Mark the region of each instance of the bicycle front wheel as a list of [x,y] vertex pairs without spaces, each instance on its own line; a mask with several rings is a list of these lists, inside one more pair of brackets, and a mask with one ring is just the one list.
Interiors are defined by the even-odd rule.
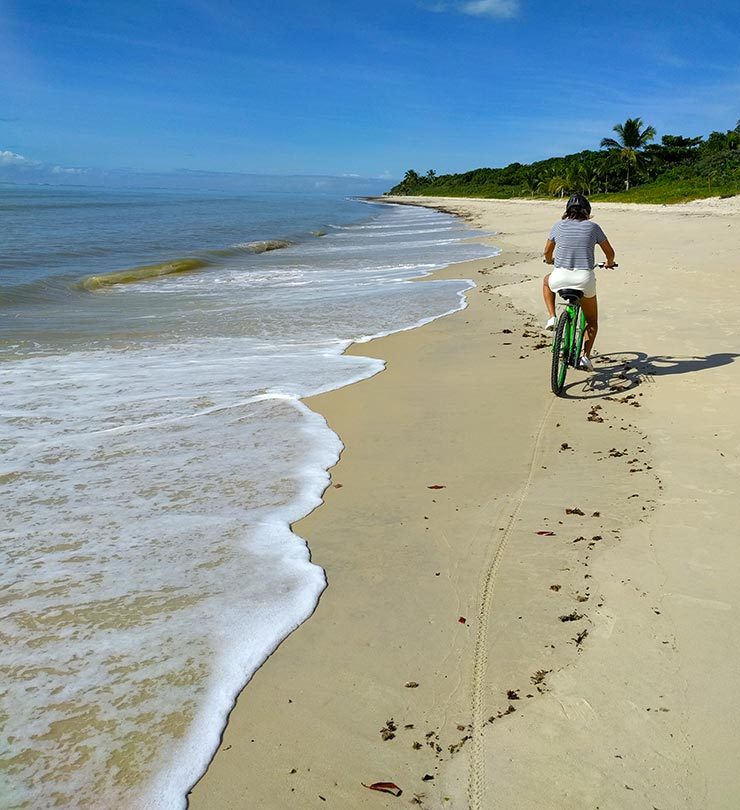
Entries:
[[577,324],[574,330],[574,338],[572,342],[572,350],[570,358],[570,365],[577,369],[582,351],[585,336],[586,322],[585,315],[579,306],[573,318],[573,324]]
[[557,396],[561,395],[564,385],[568,366],[571,344],[571,320],[569,314],[566,310],[560,316],[557,321],[552,350],[551,381],[552,392]]

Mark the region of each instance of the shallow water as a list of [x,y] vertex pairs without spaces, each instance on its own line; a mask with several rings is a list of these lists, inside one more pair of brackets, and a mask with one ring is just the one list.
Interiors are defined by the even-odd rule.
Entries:
[[[349,342],[413,326],[461,307],[469,281],[409,281],[449,262],[492,254],[492,248],[465,242],[472,234],[449,216],[425,210],[328,199],[285,200],[289,209],[254,198],[217,202],[176,195],[113,194],[75,193],[28,191],[43,201],[16,207],[0,288],[0,365],[3,526],[3,684],[0,707],[7,750],[2,757],[2,807],[148,808],[184,806],[185,792],[208,765],[234,697],[277,643],[311,613],[325,584],[323,571],[288,525],[317,506],[342,443],[299,399],[367,377],[383,369],[379,360],[342,355]],[[79,287],[79,279],[194,254],[208,254],[209,264],[197,270],[89,291]],[[291,246],[265,253],[230,251],[232,245],[277,238]],[[251,210],[250,225],[239,228],[240,216]],[[161,222],[147,222],[164,208]]]

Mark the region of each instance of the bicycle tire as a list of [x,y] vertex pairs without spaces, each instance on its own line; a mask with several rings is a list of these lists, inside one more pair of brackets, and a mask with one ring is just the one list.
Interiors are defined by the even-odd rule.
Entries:
[[570,314],[566,311],[559,316],[556,326],[552,349],[551,382],[552,391],[556,396],[560,396],[564,387],[571,347],[571,321]]

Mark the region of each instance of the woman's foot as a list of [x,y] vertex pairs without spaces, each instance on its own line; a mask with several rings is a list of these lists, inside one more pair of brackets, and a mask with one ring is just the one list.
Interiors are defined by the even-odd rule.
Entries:
[[556,322],[556,318],[555,316],[551,316],[547,322],[545,326],[546,330],[552,331],[555,327]]
[[590,358],[583,354],[580,359],[578,364],[578,368],[585,371],[592,372],[594,371],[594,368]]

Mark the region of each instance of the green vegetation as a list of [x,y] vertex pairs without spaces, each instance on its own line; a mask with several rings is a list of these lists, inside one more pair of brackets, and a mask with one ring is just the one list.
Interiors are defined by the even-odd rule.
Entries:
[[732,131],[711,133],[707,138],[664,135],[659,144],[653,142],[656,133],[652,126],[645,126],[640,118],[633,118],[612,128],[618,137],[601,139],[601,150],[587,150],[576,154],[552,158],[530,164],[513,163],[503,168],[481,168],[461,174],[437,175],[433,169],[422,175],[413,170],[407,171],[403,180],[387,193],[397,195],[457,196],[506,199],[517,197],[561,197],[577,192],[605,200],[651,203],[674,203],[711,196],[729,196],[740,193],[740,120]]
[[612,138],[603,138],[601,142],[601,148],[607,147],[611,150],[616,150],[625,168],[626,174],[626,191],[630,190],[630,170],[632,166],[638,166],[640,150],[644,149],[655,136],[655,130],[651,125],[641,131],[643,121],[639,118],[627,120],[624,125],[619,123],[612,128],[620,136],[618,141]]

